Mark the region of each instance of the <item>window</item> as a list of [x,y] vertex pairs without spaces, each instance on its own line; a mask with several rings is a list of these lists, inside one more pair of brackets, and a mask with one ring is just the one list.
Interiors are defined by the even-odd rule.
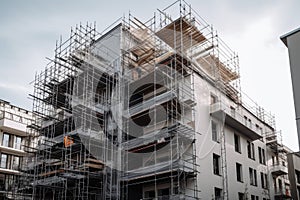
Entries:
[[9,147],[9,145],[10,135],[6,133],[3,133],[2,146]]
[[266,164],[265,157],[265,150],[260,147],[258,147],[259,161],[260,164],[264,164],[265,165]]
[[296,180],[299,185],[300,183],[300,171],[296,170],[295,171],[296,179],[298,180]]
[[259,197],[254,195],[251,195],[251,200],[259,200]]
[[260,164],[262,164],[262,158],[261,151],[261,147],[258,147],[259,161]]
[[149,191],[145,191],[144,195],[146,199],[147,198],[155,198],[155,191],[153,190]]
[[255,160],[255,157],[254,144],[248,141],[247,142],[247,148],[248,154],[248,158]]
[[217,175],[220,175],[220,156],[215,154],[213,154],[213,173]]
[[18,170],[20,165],[20,157],[16,156],[13,156],[13,164],[12,168],[15,170]]
[[252,157],[250,157],[254,160],[255,160],[255,156],[254,143],[251,143],[251,147],[252,151],[251,149],[252,153]]
[[222,194],[222,189],[218,188],[215,187],[214,190],[215,196],[215,200],[221,200]]
[[250,185],[257,186],[257,173],[255,169],[251,168],[249,168],[249,173],[250,181]]
[[262,164],[266,165],[266,158],[265,153],[265,149],[262,149]]
[[170,189],[168,188],[161,188],[163,189],[158,189],[157,193],[158,191],[158,196],[160,197],[164,196],[165,197],[170,195]]
[[239,192],[238,195],[238,200],[245,200],[245,196],[244,193]]
[[5,180],[5,174],[0,174],[0,190],[3,191],[5,190],[5,182],[6,178]]
[[3,168],[7,168],[7,155],[5,154],[1,154],[1,160],[0,167]]
[[14,148],[20,150],[21,150],[21,148],[22,138],[17,136],[15,138]]
[[235,151],[241,153],[240,138],[237,134],[234,134],[234,141],[235,147]]
[[211,105],[217,103],[217,96],[213,94],[211,94],[210,99],[211,103],[210,101]]
[[242,167],[242,165],[238,163],[236,163],[236,173],[237,181],[242,182],[243,182]]
[[266,174],[262,172],[260,174],[261,180],[261,184],[262,188],[267,189],[268,185],[268,181],[267,174]]
[[[278,188],[277,192],[278,192],[282,193],[283,183],[282,185],[282,180],[280,179],[278,179]],[[275,189],[276,191],[276,188]]]
[[218,142],[219,142],[219,138],[218,129],[217,123],[214,121],[212,121],[211,124],[212,138],[213,141]]

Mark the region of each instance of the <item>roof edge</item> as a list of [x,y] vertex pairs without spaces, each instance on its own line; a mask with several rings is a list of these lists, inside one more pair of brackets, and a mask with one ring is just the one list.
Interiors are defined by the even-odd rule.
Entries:
[[298,28],[297,28],[281,36],[280,38],[285,45],[286,46],[288,47],[287,42],[287,37],[288,37],[298,32],[300,32],[300,27]]

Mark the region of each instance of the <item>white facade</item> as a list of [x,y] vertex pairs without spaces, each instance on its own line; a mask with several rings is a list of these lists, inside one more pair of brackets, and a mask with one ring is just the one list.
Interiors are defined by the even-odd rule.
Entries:
[[[200,166],[200,173],[198,177],[198,187],[200,191],[200,199],[218,199],[218,195],[216,195],[215,188],[222,189],[221,197],[223,193],[223,188],[224,174],[222,164],[222,156],[226,155],[227,174],[228,196],[229,199],[239,199],[239,194],[246,196],[250,199],[275,199],[275,196],[290,195],[289,182],[287,176],[286,158],[284,152],[282,159],[276,152],[270,148],[272,142],[279,150],[283,150],[276,137],[275,131],[272,127],[244,108],[236,104],[208,82],[199,77],[195,77],[196,99],[197,104],[196,109],[196,130],[199,134],[197,137],[197,144],[198,162]],[[220,174],[218,175],[214,174],[214,165],[213,154],[220,156],[219,168]],[[217,123],[217,141],[213,141],[212,123]],[[248,158],[248,141],[254,148],[254,158]],[[261,173],[266,174],[269,183],[263,187],[261,177]],[[222,151],[222,131],[224,131],[225,139],[226,152]],[[240,181],[237,180],[237,165],[241,166],[241,177]],[[234,123],[228,119],[233,116],[236,123],[239,123],[241,127],[231,127]],[[254,184],[250,183],[250,169],[254,175],[256,172],[256,178],[253,179]],[[265,151],[265,158],[259,158],[259,151]],[[235,136],[239,141],[239,146],[235,148]],[[242,132],[241,129],[248,127],[251,131]],[[217,109],[223,114],[218,115]],[[228,108],[232,107],[232,113]],[[260,139],[249,139],[258,137]],[[234,149],[236,148],[240,151],[238,152]],[[212,101],[212,95],[215,100]]]
[[27,125],[31,124],[33,119],[32,113],[28,111],[10,104],[11,103],[1,100],[0,101],[0,193],[0,197],[11,198],[12,192],[14,185],[18,183],[18,180],[21,174],[20,170],[23,158],[26,154],[25,149],[27,147],[33,147],[34,140],[29,140],[27,130]]

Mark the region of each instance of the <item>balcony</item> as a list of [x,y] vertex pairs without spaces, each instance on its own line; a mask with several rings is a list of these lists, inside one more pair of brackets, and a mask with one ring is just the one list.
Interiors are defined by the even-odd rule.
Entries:
[[26,124],[20,123],[22,122],[17,122],[17,121],[6,118],[1,118],[0,121],[0,128],[4,131],[6,131],[16,135],[22,136],[26,136],[26,128],[27,128]]
[[178,122],[177,123],[161,129],[155,130],[148,132],[141,136],[131,140],[127,141],[122,144],[123,150],[130,151],[135,149],[137,152],[137,148],[140,147],[142,148],[140,149],[146,149],[142,147],[148,146],[146,147],[150,147],[153,145],[157,145],[166,141],[177,133],[180,135],[180,138],[184,138],[191,141],[195,133],[195,132],[192,127]]
[[10,154],[20,156],[25,156],[26,153],[25,152],[23,149],[23,147],[20,148],[20,149],[9,147],[4,146],[0,145],[0,152],[7,153],[5,154]]
[[150,109],[151,108],[152,108],[155,106],[160,105],[169,101],[175,98],[176,96],[176,94],[175,93],[171,91],[168,91],[159,95],[154,98],[149,99],[144,101],[143,102],[133,106],[129,109],[129,112],[125,114],[125,118],[126,116],[128,118]]
[[270,167],[270,172],[273,174],[271,175],[278,176],[284,175],[288,174],[288,168],[279,163],[276,163]]
[[16,174],[16,175],[20,174],[20,171],[11,169],[0,168],[0,173],[3,174],[12,174],[12,175]]
[[291,199],[291,193],[290,189],[287,188],[285,189],[277,187],[276,186],[275,191],[274,197],[275,195],[275,200],[283,200],[287,199],[285,200]]
[[237,110],[233,108],[231,108],[227,106],[223,103],[222,102],[218,102],[213,104],[210,107],[210,114],[214,117],[222,121],[222,123],[224,119],[225,124],[226,124],[231,127],[248,137],[248,138],[252,140],[256,140],[262,138],[262,136],[260,130],[257,130],[254,125],[245,120],[244,115],[243,115],[241,110]]
[[195,175],[195,171],[193,167],[193,165],[190,160],[188,161],[180,159],[173,159],[175,160],[170,160],[159,163],[157,163],[152,165],[146,166],[131,170],[127,171],[122,176],[122,181],[134,181],[140,179],[145,179],[150,178],[151,180],[153,176],[170,177],[172,173],[173,177],[176,173],[186,173],[185,177],[190,177]]

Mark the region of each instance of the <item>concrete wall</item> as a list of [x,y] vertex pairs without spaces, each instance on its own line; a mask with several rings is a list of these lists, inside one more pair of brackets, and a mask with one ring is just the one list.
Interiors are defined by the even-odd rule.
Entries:
[[[92,50],[92,54],[93,53],[105,60],[106,63],[107,61],[107,64],[112,64],[113,62],[117,62],[117,61],[120,57],[121,53],[120,48],[121,50],[121,33],[122,25],[120,24],[111,30],[96,41]],[[115,69],[113,70],[117,71],[119,70],[118,65],[114,64]]]
[[[300,78],[300,58],[299,54],[300,50],[300,31],[298,31],[286,37],[286,45],[288,46],[290,65],[291,73],[293,89],[294,101],[296,117],[296,120],[298,132],[298,138],[300,138],[300,93],[299,89],[300,81],[299,76]],[[300,145],[300,140],[299,143]]]
[[292,192],[292,196],[294,200],[298,200],[300,199],[298,189],[300,186],[300,184],[296,183],[298,182],[296,174],[296,170],[300,172],[300,156],[295,153],[290,153],[292,154],[288,154],[288,166],[289,178]]

